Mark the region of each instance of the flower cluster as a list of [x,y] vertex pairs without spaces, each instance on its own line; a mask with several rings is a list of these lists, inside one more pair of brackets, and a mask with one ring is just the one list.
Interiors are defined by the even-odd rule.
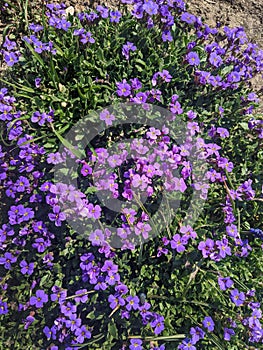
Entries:
[[63,2],[62,4],[48,4],[46,5],[47,9],[46,15],[49,20],[49,26],[66,31],[71,27],[71,23],[66,19],[67,15],[65,10],[66,6]]
[[44,43],[40,40],[35,35],[31,35],[28,38],[27,36],[23,37],[23,39],[25,42],[33,46],[34,47],[34,51],[40,54],[40,53],[45,52],[45,51],[50,52],[54,55],[55,55],[57,51],[53,48],[53,44],[52,41],[47,42],[49,43]]
[[3,44],[3,48],[0,52],[3,56],[6,63],[9,67],[11,67],[19,61],[19,56],[20,58],[21,54],[19,50],[16,50],[17,46],[15,41],[10,40],[8,36],[6,36]]
[[[259,226],[248,222],[249,207],[260,214],[256,193],[261,179],[256,170],[249,173],[244,167],[239,175],[240,159],[231,155],[233,135],[240,138],[237,116],[244,118],[243,129],[249,131],[249,140],[262,141],[262,120],[249,118],[259,100],[257,94],[241,90],[250,78],[263,71],[263,52],[255,45],[249,43],[243,28],[210,28],[197,17],[187,12],[184,1],[122,0],[124,4],[132,5],[129,30],[123,26],[123,14],[100,5],[93,11],[85,11],[73,16],[64,4],[46,4],[46,23],[30,23],[28,36],[24,36],[20,53],[16,43],[6,35],[1,52],[7,65],[15,69],[26,69],[33,62],[32,71],[25,76],[32,84],[36,100],[31,106],[31,88],[15,83],[17,99],[9,95],[7,88],[0,88],[0,120],[1,126],[0,165],[1,209],[0,244],[0,317],[3,331],[17,328],[21,339],[25,332],[38,333],[35,346],[52,350],[92,346],[101,347],[103,341],[127,349],[166,349],[155,339],[167,327],[167,334],[177,329],[185,333],[184,312],[192,312],[195,326],[189,327],[190,336],[183,340],[177,349],[195,349],[198,342],[219,338],[223,341],[240,343],[244,339],[253,344],[263,342],[262,311],[256,292],[232,276],[251,257],[255,259],[259,240],[263,238],[262,229],[251,228],[249,238],[243,236],[243,228]],[[93,113],[91,120],[107,128],[86,149],[82,160],[77,150],[64,140],[69,149],[58,152],[54,136],[63,141],[62,133],[77,121],[76,112],[86,114],[91,100],[103,108],[99,113]],[[167,108],[167,118],[156,126],[140,125],[140,114],[136,115],[138,124],[114,128],[120,117],[104,105],[110,101],[128,102],[129,107],[138,105],[143,113],[151,112],[151,104]],[[183,308],[189,301],[188,288],[196,278],[199,292],[196,308]],[[197,224],[189,224],[186,219],[193,218],[200,199],[208,202]],[[168,200],[181,205],[180,209],[169,207],[157,217],[159,202]],[[151,52],[146,39],[143,45],[139,29],[145,30],[156,47]],[[110,204],[116,200],[123,205],[117,213],[103,205],[101,197]],[[64,176],[65,182],[53,180],[55,166]],[[207,291],[207,280],[217,297],[217,309],[210,307],[214,300],[213,292]],[[193,192],[195,196],[190,215],[186,212]],[[185,35],[180,45],[174,43],[183,31]],[[166,223],[167,216],[175,216],[172,225]],[[117,53],[112,63],[108,52]],[[180,143],[175,140],[175,128],[180,136]],[[150,114],[151,118],[160,120],[160,114]],[[171,307],[175,300],[183,309]],[[75,62],[80,75],[73,75]],[[68,48],[68,37],[75,46]],[[97,51],[103,59],[97,63]],[[156,288],[166,295],[156,295]],[[214,107],[213,96],[219,95]],[[198,306],[207,305],[205,312]],[[115,135],[118,142],[112,147]],[[130,142],[123,142],[128,134]],[[148,294],[141,297],[141,290]],[[191,39],[185,34],[191,31]],[[51,69],[43,69],[47,63]]]

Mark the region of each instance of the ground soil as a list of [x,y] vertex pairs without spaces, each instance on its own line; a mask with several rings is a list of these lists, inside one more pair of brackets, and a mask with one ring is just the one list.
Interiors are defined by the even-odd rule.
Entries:
[[231,26],[231,27],[240,26],[244,27],[249,38],[263,47],[263,0],[187,0],[190,12],[196,15],[204,18],[209,25],[214,26],[218,22]]

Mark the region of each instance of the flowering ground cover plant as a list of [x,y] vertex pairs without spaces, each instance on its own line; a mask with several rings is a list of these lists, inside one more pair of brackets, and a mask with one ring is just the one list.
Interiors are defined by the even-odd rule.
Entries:
[[[44,3],[41,13],[32,18],[26,17],[24,34],[20,37],[6,31],[1,51],[2,58],[10,68],[1,80],[0,101],[1,141],[0,154],[1,217],[0,222],[0,288],[1,348],[20,349],[182,349],[254,349],[262,347],[263,337],[261,302],[263,292],[262,241],[262,158],[263,120],[256,112],[260,97],[250,89],[249,81],[255,74],[263,72],[263,51],[248,41],[244,29],[223,27],[211,28],[187,11],[186,4],[180,0],[139,1],[123,0],[120,9],[114,11],[102,6],[75,14],[63,4]],[[12,9],[6,6],[3,10],[12,15]]]

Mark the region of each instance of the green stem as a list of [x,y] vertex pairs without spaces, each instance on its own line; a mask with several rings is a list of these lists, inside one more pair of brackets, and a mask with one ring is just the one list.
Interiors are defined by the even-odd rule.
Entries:
[[28,18],[28,0],[25,0],[25,3],[23,8],[24,12],[25,24],[25,28],[27,31],[29,23]]
[[0,82],[1,81],[6,84],[13,87],[14,88],[19,90],[19,89],[30,93],[34,93],[35,91],[29,87],[27,87],[19,83],[17,83],[15,84],[3,79],[4,78],[0,78]]

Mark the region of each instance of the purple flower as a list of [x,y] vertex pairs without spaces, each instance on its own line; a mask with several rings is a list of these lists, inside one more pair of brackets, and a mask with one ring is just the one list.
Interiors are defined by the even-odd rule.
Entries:
[[234,72],[229,73],[227,77],[227,82],[232,83],[239,82],[241,78],[240,75],[240,73],[236,71],[232,71]]
[[221,258],[225,258],[227,254],[228,255],[231,256],[231,249],[228,245],[228,240],[225,238],[224,237],[221,241],[217,240],[216,243],[217,247],[219,250],[219,255]]
[[150,0],[146,2],[143,5],[143,10],[148,14],[151,16],[157,14],[158,12],[158,5],[154,2]]
[[20,176],[18,180],[15,183],[17,193],[18,192],[24,192],[30,185],[29,181],[26,177],[22,176]]
[[107,285],[105,282],[105,277],[103,276],[98,276],[97,283],[94,288],[96,290],[106,290],[108,286]]
[[51,301],[53,301],[53,302],[58,300],[59,304],[60,303],[64,302],[66,297],[67,297],[67,291],[63,290],[59,287],[57,286],[53,286],[51,290],[52,290],[53,294],[51,294],[50,299],[51,297]]
[[8,223],[8,225],[4,224],[0,230],[0,237],[3,236],[13,236],[15,232],[14,231]]
[[224,277],[226,278],[220,277],[218,277],[218,283],[221,290],[225,290],[232,287],[232,286],[234,282],[229,278],[231,277]]
[[186,58],[189,64],[189,65],[194,66],[196,66],[200,64],[200,60],[199,55],[195,52],[191,52],[187,54]]
[[152,140],[157,140],[157,138],[161,135],[161,131],[160,130],[153,127],[150,127],[148,132],[146,134],[147,138],[151,139]]
[[238,289],[233,289],[235,290],[230,291],[230,298],[233,303],[237,306],[239,306],[243,305],[244,302],[246,298],[245,299],[245,294],[243,292],[239,292]]
[[76,297],[74,298],[76,302],[86,303],[86,302],[88,299],[87,289],[82,289],[75,292]]
[[39,253],[43,253],[45,251],[46,247],[51,245],[50,241],[48,240],[46,241],[42,238],[36,238],[35,241],[36,242],[32,244],[32,247],[36,249]]
[[10,270],[11,268],[11,264],[16,262],[17,260],[18,259],[11,254],[13,253],[7,252],[4,255],[4,257],[0,257],[0,264],[3,265],[4,265],[5,269],[6,269]]
[[186,225],[188,226],[181,226],[180,230],[181,231],[179,232],[183,234],[183,238],[184,237],[188,239],[190,238],[195,239],[197,236],[197,234],[190,225]]
[[34,112],[31,118],[31,120],[33,123],[37,123],[41,126],[43,126],[46,120],[46,116],[43,112],[42,115],[39,111],[35,111],[37,112]]
[[110,22],[118,23],[119,22],[121,17],[122,17],[122,14],[118,11],[111,11],[110,14]]
[[228,160],[228,159],[223,157],[219,157],[218,161],[218,165],[219,167],[224,169],[228,171],[229,172],[231,172],[232,171],[234,167],[233,163]]
[[62,221],[65,221],[66,219],[66,215],[62,212],[60,212],[60,207],[57,205],[56,204],[53,208],[53,213],[49,213],[48,216],[50,220],[55,222],[55,226],[61,226]]
[[92,173],[92,169],[88,164],[84,163],[83,167],[81,169],[81,174],[84,176],[86,176]]
[[84,32],[85,34],[85,29],[83,28],[79,28],[81,29],[74,30],[73,35],[76,36],[81,36]]
[[205,317],[202,323],[205,328],[207,328],[208,331],[211,332],[214,330],[214,325],[215,325],[213,320],[210,316],[206,316],[208,317]]
[[143,350],[142,344],[142,340],[140,339],[131,339],[131,342],[130,340],[131,345],[129,347],[130,350]]
[[135,217],[137,213],[134,209],[132,209],[124,208],[122,211],[123,215],[121,217],[124,222],[126,221],[129,225],[134,223],[136,219],[136,217]]
[[20,263],[21,271],[22,274],[26,274],[31,275],[33,273],[34,267],[34,263],[29,263],[29,264],[24,260],[23,259]]
[[47,159],[47,163],[49,164],[53,164],[55,165],[60,163],[64,161],[63,160],[60,153],[58,152],[54,153],[49,153]]
[[[179,191],[183,193],[184,193],[187,188],[186,184],[183,178],[179,178],[175,177],[172,179],[172,183],[169,189],[169,184],[168,186],[169,190],[175,191]],[[165,186],[166,188],[166,184],[165,182]]]
[[152,89],[150,91],[150,95],[149,99],[151,103],[152,103],[156,100],[160,102],[161,102],[161,98],[162,92],[160,90]]
[[11,225],[19,224],[25,221],[28,221],[34,217],[34,211],[30,208],[26,208],[22,205],[21,204],[17,206],[11,206],[10,210],[8,211],[9,219]]
[[126,308],[129,312],[130,311],[133,309],[133,310],[137,310],[139,307],[139,303],[140,301],[138,297],[136,296],[132,297],[134,296],[128,296],[126,299],[127,303]]
[[193,15],[187,12],[185,12],[181,15],[181,19],[184,23],[185,22],[189,24],[194,24],[196,21],[196,17]]
[[19,56],[14,52],[10,52],[4,51],[4,57],[6,64],[10,67],[11,67],[16,63],[19,61]]
[[75,332],[75,334],[77,338],[77,342],[82,344],[83,343],[85,339],[90,339],[91,337],[91,333],[87,328],[87,327],[83,325],[83,326],[80,327],[82,328],[77,328]]
[[41,27],[41,25],[32,23],[32,24],[29,25],[29,29],[36,33],[43,30],[44,29],[42,25]]
[[104,264],[101,269],[102,272],[107,272],[110,276],[110,274],[117,273],[118,269],[118,265],[112,264],[114,263],[110,260],[106,260],[104,263]]
[[161,77],[163,81],[168,82],[170,82],[172,78],[172,77],[169,72],[170,71],[164,70],[161,72],[159,72],[159,76]]
[[69,31],[67,30],[71,27],[71,23],[64,18],[60,18],[55,15],[52,15],[49,19],[49,25],[55,27],[55,28],[64,30],[65,31]]
[[87,271],[89,270],[89,266],[93,266],[89,264],[94,260],[94,257],[92,253],[88,253],[83,255],[80,258],[80,259],[82,262],[80,263],[80,267],[83,271],[87,270]]
[[199,126],[197,122],[188,122],[187,124],[187,128],[189,131],[191,136],[193,136],[200,131],[200,130]]
[[122,295],[126,294],[128,291],[128,287],[126,285],[122,284],[118,284],[115,288],[116,291]]
[[223,61],[221,57],[214,52],[213,52],[210,54],[209,61],[214,67],[220,67],[222,65]]
[[23,221],[22,218],[19,220],[20,222],[24,221],[28,221],[34,217],[34,211],[30,208],[24,208],[22,215],[23,215]]
[[89,236],[89,240],[91,241],[93,246],[99,246],[103,244],[104,240],[104,235],[102,231],[103,230],[97,229],[96,230],[92,232]]
[[54,252],[49,252],[51,253],[48,253],[44,256],[42,260],[44,264],[47,264],[47,266],[52,267],[53,265],[52,261],[54,260],[53,253]]
[[129,52],[131,51],[135,52],[133,51],[136,51],[137,47],[131,42],[128,41],[127,43],[123,45],[122,50],[122,56],[123,54],[128,61],[129,58]]
[[107,110],[103,110],[100,114],[100,120],[105,121],[106,125],[112,125],[112,121],[116,120],[115,119],[115,117],[112,113],[111,115],[110,112],[106,109]]
[[231,237],[237,238],[238,236],[238,229],[236,225],[232,224],[227,226],[226,225],[226,230],[227,234]]
[[61,311],[64,315],[69,317],[70,315],[71,317],[72,313],[76,313],[77,309],[76,305],[71,304],[73,303],[67,302],[67,304],[65,305],[61,305]]
[[166,30],[164,32],[163,30],[162,37],[163,42],[169,41],[170,43],[173,39],[170,31]]
[[162,82],[170,82],[172,78],[172,77],[169,72],[170,71],[164,70],[162,72],[158,72],[153,75],[152,80],[152,84],[154,87],[157,83],[158,76],[162,78]]
[[225,138],[229,137],[229,133],[227,129],[226,128],[218,127],[216,130],[216,131],[220,136],[221,138]]
[[131,93],[131,87],[127,82],[125,78],[122,82],[120,82],[116,83],[118,90],[117,89],[117,94],[120,98],[121,96],[128,97]]
[[146,102],[148,97],[148,92],[142,93],[144,92],[140,92],[138,93],[137,93],[135,97],[130,100],[131,102],[135,102],[136,103],[141,104]]
[[139,306],[140,314],[145,321],[148,317],[152,316],[152,313],[148,311],[151,307],[151,306],[148,302],[144,302],[142,306]]
[[3,44],[3,48],[4,47],[8,50],[6,51],[11,51],[15,49],[16,47],[16,43],[13,41],[9,40],[8,36],[6,36],[5,41]]
[[48,192],[52,184],[51,182],[46,182],[44,183],[40,186],[40,190],[46,192],[47,190]]
[[119,282],[120,280],[120,275],[117,273],[110,273],[106,278],[105,280],[108,284],[112,286]]
[[155,335],[159,335],[164,329],[164,317],[159,315],[156,315],[155,319],[150,323],[151,327],[155,329],[154,330]]
[[25,321],[23,322],[25,322],[24,329],[27,330],[30,325],[35,321],[35,318],[32,316],[27,316]]
[[99,18],[99,15],[95,12],[91,11],[93,12],[88,13],[90,14],[85,13],[85,18],[86,16],[87,21],[93,22],[94,21],[98,18]]
[[231,337],[231,336],[235,335],[235,331],[233,329],[225,328],[224,329],[224,340],[229,341],[230,341]]
[[194,344],[193,340],[192,340],[188,338],[186,338],[178,347],[178,349],[183,350],[196,350],[196,347],[192,344]]
[[144,18],[143,17],[144,10],[141,4],[135,4],[132,11],[131,12],[132,15],[134,16],[138,19]]
[[140,222],[138,222],[135,227],[135,234],[138,235],[142,235],[144,239],[147,239],[149,235],[149,233],[152,229],[150,225],[146,223]]
[[57,331],[54,325],[51,329],[47,326],[45,326],[43,330],[43,332],[46,336],[48,340],[52,338],[53,340],[56,339],[56,331]]
[[100,5],[99,4],[96,8],[96,10],[101,14],[99,15],[103,18],[108,18],[109,14],[109,12],[108,8]]
[[199,340],[204,338],[205,334],[205,333],[201,328],[197,326],[198,327],[191,327],[190,332],[190,333],[192,336],[192,344],[196,344]]
[[77,329],[81,326],[81,319],[76,317],[78,316],[76,314],[72,314],[69,316],[69,320],[66,320],[66,324],[65,322],[67,328],[70,328],[71,331],[75,331]]
[[108,302],[110,303],[110,307],[111,309],[115,309],[118,305],[124,306],[125,304],[125,300],[120,296],[116,296],[115,294],[115,296],[111,294],[108,298]]
[[90,43],[95,43],[95,39],[92,37],[92,33],[90,32],[85,32],[87,33],[83,33],[80,35],[80,39],[81,43],[85,44],[89,42]]
[[142,88],[142,84],[139,80],[138,78],[133,78],[135,79],[130,79],[131,83],[131,86],[133,90],[138,90]]
[[0,301],[0,315],[4,315],[8,313],[8,307],[7,303],[2,301],[1,299]]
[[10,112],[12,111],[13,107],[11,106],[6,105],[1,103],[0,106],[0,120],[4,121],[9,120],[13,119],[12,118],[12,114]]
[[34,305],[38,308],[42,308],[45,302],[46,303],[48,300],[48,295],[42,290],[37,290],[36,292],[36,296],[32,296],[30,299],[29,303],[33,306]]
[[181,105],[177,100],[175,103],[171,103],[170,106],[170,110],[173,114],[178,115],[182,114],[183,112],[183,108],[182,110]]
[[255,101],[257,104],[260,100],[258,98],[256,93],[252,92],[247,95],[247,100],[250,101]]
[[12,124],[8,122],[7,127],[10,127],[8,137],[9,140],[13,140],[18,138],[22,133],[23,132],[22,123],[21,121],[18,121]]
[[137,174],[133,176],[131,185],[133,185],[131,186],[135,188],[139,187],[142,191],[143,190],[148,186],[148,181],[149,181],[147,177],[145,175],[139,176],[141,175]]
[[176,249],[177,252],[180,253],[184,251],[186,249],[185,246],[187,242],[184,237],[183,239],[179,234],[177,234],[173,236],[173,238],[170,243],[172,249]]

